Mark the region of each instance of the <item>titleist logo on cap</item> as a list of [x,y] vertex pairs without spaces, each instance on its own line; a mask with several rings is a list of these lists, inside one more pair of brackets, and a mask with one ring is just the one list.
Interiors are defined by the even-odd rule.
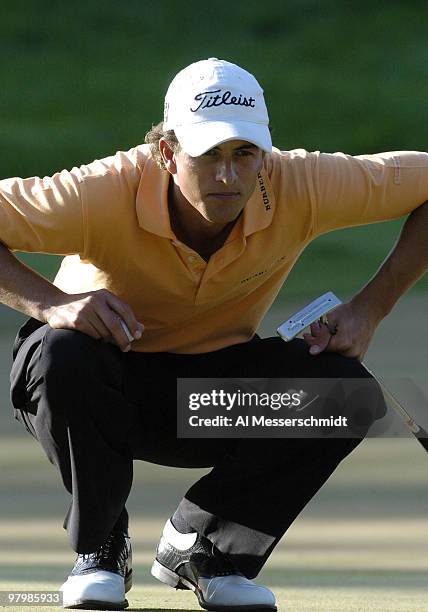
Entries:
[[194,108],[190,107],[191,112],[196,112],[203,109],[213,107],[218,107],[224,105],[229,105],[249,107],[254,108],[255,106],[255,98],[251,97],[246,97],[242,94],[239,94],[239,96],[233,95],[231,91],[227,90],[221,94],[221,89],[215,89],[217,90],[204,91],[197,94],[194,98],[195,101],[200,103]]
[[272,142],[268,126],[269,119],[262,88],[253,75],[237,65],[227,61],[213,58],[201,60],[186,67],[177,74],[169,85],[165,98],[164,130],[174,130],[177,139],[185,153],[193,157],[199,156],[222,143],[234,140],[242,140],[253,144],[269,154],[272,150]]

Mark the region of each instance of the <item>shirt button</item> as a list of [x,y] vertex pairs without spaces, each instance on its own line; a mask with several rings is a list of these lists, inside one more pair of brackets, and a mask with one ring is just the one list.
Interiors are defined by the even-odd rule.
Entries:
[[192,255],[189,255],[188,257],[188,261],[191,262],[195,261],[196,259],[196,257]]

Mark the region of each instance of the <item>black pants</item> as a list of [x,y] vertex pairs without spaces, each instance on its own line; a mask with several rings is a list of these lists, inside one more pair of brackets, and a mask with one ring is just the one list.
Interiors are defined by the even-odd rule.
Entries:
[[[14,348],[14,362],[11,374],[11,395],[15,416],[41,444],[50,462],[58,468],[64,485],[72,495],[72,502],[64,522],[72,548],[81,553],[94,551],[103,543],[115,525],[127,523],[126,503],[132,484],[134,459],[178,467],[214,467],[189,489],[180,503],[180,511],[189,525],[209,538],[223,552],[229,554],[237,567],[249,578],[255,577],[286,530],[339,464],[360,442],[364,436],[350,439],[176,439],[176,378],[253,377],[322,377],[367,378],[368,374],[357,360],[332,353],[311,356],[303,339],[286,343],[278,338],[259,339],[205,354],[183,355],[168,353],[123,353],[115,346],[94,340],[82,333],[69,330],[56,330],[31,319],[19,332]],[[375,392],[372,403],[373,420],[384,415],[384,404],[380,391]]]

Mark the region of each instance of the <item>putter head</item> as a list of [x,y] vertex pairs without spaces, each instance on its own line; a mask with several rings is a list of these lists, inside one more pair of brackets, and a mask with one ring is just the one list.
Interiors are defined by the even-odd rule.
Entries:
[[303,330],[311,324],[321,318],[334,308],[342,303],[341,301],[333,292],[329,291],[316,299],[305,307],[294,314],[277,328],[278,335],[285,341],[290,341]]

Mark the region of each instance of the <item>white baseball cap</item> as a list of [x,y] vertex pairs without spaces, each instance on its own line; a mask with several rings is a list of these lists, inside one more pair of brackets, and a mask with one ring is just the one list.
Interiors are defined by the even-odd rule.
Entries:
[[267,152],[272,152],[272,143],[269,128],[269,119],[262,88],[253,75],[235,64],[215,58],[211,58],[190,64],[174,77],[165,96],[164,119],[163,130],[174,130],[177,138],[183,150],[192,157],[201,155],[210,149],[224,142],[237,139],[247,141]]

